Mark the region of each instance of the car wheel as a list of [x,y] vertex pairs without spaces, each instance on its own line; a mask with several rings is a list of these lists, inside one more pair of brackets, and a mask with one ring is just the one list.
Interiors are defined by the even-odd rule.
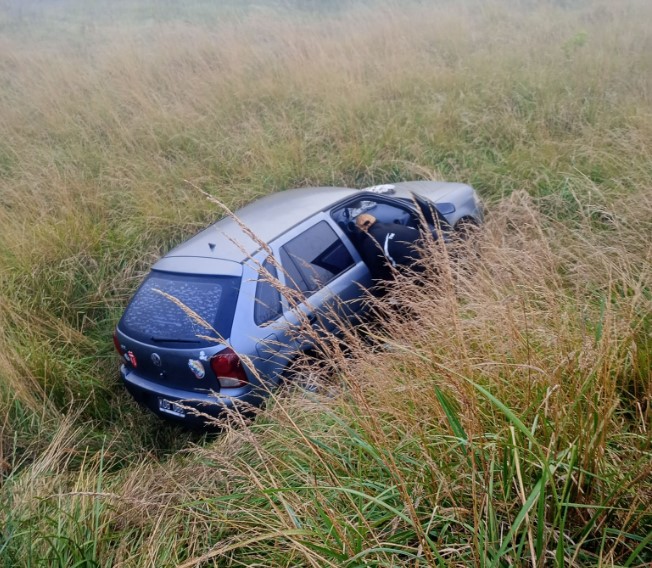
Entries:
[[457,240],[463,242],[467,241],[475,237],[479,230],[479,225],[473,218],[465,217],[458,221],[454,228],[453,237]]

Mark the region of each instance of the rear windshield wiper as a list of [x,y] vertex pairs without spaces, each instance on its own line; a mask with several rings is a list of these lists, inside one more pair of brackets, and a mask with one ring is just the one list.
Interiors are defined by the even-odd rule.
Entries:
[[156,342],[179,343],[191,343],[196,344],[201,343],[200,340],[183,339],[173,338],[150,337],[150,340]]

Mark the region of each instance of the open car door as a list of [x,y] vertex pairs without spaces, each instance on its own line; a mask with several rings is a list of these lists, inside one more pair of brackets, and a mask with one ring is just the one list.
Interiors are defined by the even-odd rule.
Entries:
[[419,208],[427,224],[435,229],[444,233],[450,232],[452,228],[444,215],[452,213],[456,210],[452,203],[436,204],[420,195],[412,192],[412,198]]

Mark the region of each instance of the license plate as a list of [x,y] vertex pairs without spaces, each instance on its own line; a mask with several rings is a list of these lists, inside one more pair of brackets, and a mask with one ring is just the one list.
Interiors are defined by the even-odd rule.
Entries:
[[162,398],[158,398],[160,411],[174,416],[181,417],[185,417],[186,414],[184,409],[178,404],[169,400]]

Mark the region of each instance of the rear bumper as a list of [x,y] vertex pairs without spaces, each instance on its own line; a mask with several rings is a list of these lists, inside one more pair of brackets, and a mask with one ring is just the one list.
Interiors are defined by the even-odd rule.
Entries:
[[[252,407],[259,407],[265,397],[250,387],[242,388],[235,396],[228,396],[215,392],[207,392],[190,391],[169,387],[148,380],[128,369],[125,365],[121,365],[120,370],[121,378],[127,390],[140,405],[150,410],[163,419],[172,421],[192,427],[204,427],[211,423],[211,418],[221,418],[228,410],[238,410],[244,412]],[[161,410],[160,399],[174,403],[183,409],[183,415]]]

